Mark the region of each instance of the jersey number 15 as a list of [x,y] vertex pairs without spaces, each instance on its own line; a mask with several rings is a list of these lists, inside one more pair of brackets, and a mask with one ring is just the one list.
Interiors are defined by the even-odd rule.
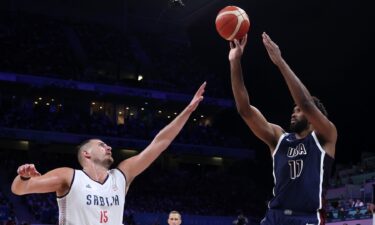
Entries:
[[108,214],[107,210],[102,211],[104,210],[100,211],[100,223],[107,223],[108,221],[108,217],[107,212]]

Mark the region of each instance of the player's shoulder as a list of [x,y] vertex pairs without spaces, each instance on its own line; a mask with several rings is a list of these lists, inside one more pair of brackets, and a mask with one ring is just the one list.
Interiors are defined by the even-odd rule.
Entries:
[[75,169],[68,167],[61,167],[54,169],[49,172],[50,173],[52,173],[59,176],[60,177],[64,177],[69,179],[70,178],[74,175],[75,171]]
[[57,173],[63,172],[67,172],[72,171],[70,172],[74,171],[74,169],[69,167],[60,167],[53,169],[49,172],[59,172]]
[[72,172],[76,169],[74,169],[70,167],[61,167],[54,169],[55,171],[64,172]]
[[125,172],[118,167],[116,168],[112,168],[114,169],[109,170],[109,174],[111,174],[122,177],[126,180],[127,180],[126,177]]

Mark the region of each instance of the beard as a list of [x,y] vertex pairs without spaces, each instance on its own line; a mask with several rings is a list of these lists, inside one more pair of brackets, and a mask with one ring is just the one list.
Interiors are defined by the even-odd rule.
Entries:
[[112,164],[114,163],[114,158],[113,160],[112,156],[108,157],[104,158],[106,159],[98,160],[100,159],[94,160],[94,163],[102,166],[109,169]]
[[107,158],[109,159],[104,160],[103,164],[104,162],[104,166],[108,167],[106,168],[111,168],[109,167],[113,164],[114,160],[112,157]]
[[291,123],[290,126],[290,130],[295,133],[300,133],[305,130],[308,129],[308,123],[307,119],[304,118],[304,119],[299,120],[294,123]]

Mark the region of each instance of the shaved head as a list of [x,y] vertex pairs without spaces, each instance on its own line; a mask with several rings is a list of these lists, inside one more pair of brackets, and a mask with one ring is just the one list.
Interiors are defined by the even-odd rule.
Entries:
[[83,167],[84,159],[83,155],[83,151],[88,149],[90,142],[94,139],[89,139],[82,142],[82,143],[77,146],[77,157],[79,162],[82,167]]
[[108,168],[112,165],[114,161],[112,155],[112,151],[111,153],[112,148],[101,140],[99,139],[89,139],[84,141],[79,145],[77,147],[77,157],[80,164],[83,168],[88,165],[85,165],[90,162],[95,164],[104,166],[104,167]]

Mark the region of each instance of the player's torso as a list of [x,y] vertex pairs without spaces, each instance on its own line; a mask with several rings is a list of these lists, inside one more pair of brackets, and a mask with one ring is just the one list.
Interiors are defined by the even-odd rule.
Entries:
[[321,208],[321,202],[324,174],[324,170],[327,166],[327,156],[318,141],[314,133],[312,133],[302,139],[296,139],[294,134],[285,134],[279,143],[277,148],[274,153],[273,157],[274,163],[274,172],[275,184],[274,193],[275,197],[270,201],[270,208],[288,209],[305,212],[313,212],[320,208]]
[[92,225],[96,224],[107,225],[120,225],[122,222],[125,200],[125,190],[126,182],[125,177],[119,170],[115,169],[114,170],[110,170],[106,179],[102,184],[93,180],[81,170],[75,170],[74,176],[70,191],[64,196],[57,199],[59,207],[59,225]]

